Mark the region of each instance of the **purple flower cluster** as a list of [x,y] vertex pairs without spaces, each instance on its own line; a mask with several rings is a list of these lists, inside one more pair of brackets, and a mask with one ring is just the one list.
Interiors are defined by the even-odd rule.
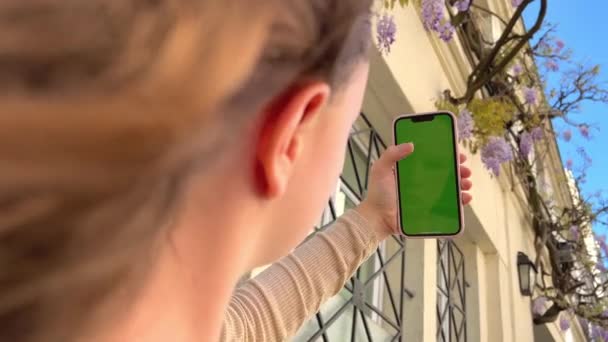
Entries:
[[579,237],[580,237],[580,233],[579,228],[577,225],[572,225],[569,230],[570,234],[572,240],[577,241],[578,241]]
[[538,99],[538,93],[536,89],[527,87],[524,87],[523,90],[524,98],[526,103],[531,105],[535,105],[537,103]]
[[571,170],[573,166],[573,161],[572,159],[568,159],[566,162],[566,168]]
[[591,337],[595,339],[600,338],[601,338],[601,331],[599,327],[594,325],[591,330]]
[[544,137],[544,133],[542,127],[536,127],[530,131],[532,132],[524,132],[520,135],[519,140],[519,148],[520,154],[524,157],[528,157],[533,147],[534,142],[540,141]]
[[468,10],[469,9],[471,0],[460,0],[455,3],[455,5],[456,9],[460,12],[464,12]]
[[535,127],[535,128],[531,130],[531,135],[534,141],[536,142],[542,140],[544,137],[544,133],[543,128],[539,126],[540,127]]
[[543,54],[549,54],[552,52],[552,48],[549,42],[551,38],[549,37],[543,37],[537,44],[537,49]]
[[422,0],[421,6],[422,12],[422,17],[424,28],[427,30],[438,31],[439,27],[441,26],[441,22],[444,17],[443,7],[442,0]]
[[441,26],[439,33],[439,37],[445,42],[449,42],[452,39],[455,32],[455,28],[451,23],[447,22]]
[[546,297],[542,296],[534,299],[532,303],[532,311],[534,315],[538,315],[539,316],[543,314],[545,310]]
[[533,145],[533,139],[531,134],[527,132],[525,132],[520,135],[519,140],[519,150],[522,157],[527,158],[529,155],[532,149]]
[[481,151],[481,157],[482,161],[486,168],[492,172],[495,176],[499,176],[500,172],[500,165],[513,159],[513,155],[511,147],[507,141],[502,137],[490,137],[488,141]]
[[562,134],[563,139],[567,142],[569,142],[571,140],[572,136],[572,131],[568,129],[569,130],[565,130]]
[[548,59],[544,64],[548,71],[556,72],[559,71],[559,66],[557,62],[553,59]]
[[565,47],[565,43],[560,39],[556,37],[552,36],[548,36],[543,38],[538,44],[538,48],[542,51],[541,52],[547,55],[560,55],[563,51]]
[[376,28],[378,45],[379,50],[383,54],[389,54],[391,46],[396,40],[396,32],[397,28],[392,15],[385,14],[381,16],[377,22]]
[[451,23],[445,19],[444,10],[444,4],[442,0],[422,0],[421,7],[422,19],[424,27],[427,31],[433,31],[438,33],[441,39],[447,42],[451,40],[455,31],[455,29]]
[[513,66],[512,71],[515,77],[516,76],[520,76],[523,71],[523,66],[521,64],[517,64]]
[[565,58],[568,56],[568,52],[564,53],[565,43],[558,38],[552,36],[548,36],[541,39],[538,43],[536,48],[536,52],[545,57],[544,65],[547,70],[553,72],[559,71],[560,67],[559,63],[561,58]]
[[464,109],[460,111],[457,122],[458,136],[460,141],[470,139],[472,135],[474,128],[474,121],[471,113],[468,109]]
[[561,330],[565,332],[566,331],[569,329],[570,329],[570,320],[562,314],[560,317],[559,325]]
[[588,326],[588,320],[582,317],[579,317],[579,321],[581,326],[582,326],[585,331],[587,330]]
[[523,1],[524,0],[511,0],[512,6],[515,7],[519,7]]
[[608,341],[608,330],[602,328],[598,326],[594,325],[591,330],[591,337],[594,338],[594,341],[600,341],[599,339],[603,340],[604,341]]
[[585,124],[580,124],[578,128],[581,135],[587,139],[590,139],[590,135],[589,126]]
[[608,244],[606,240],[606,236],[600,236],[597,240],[598,243],[605,256],[608,256]]

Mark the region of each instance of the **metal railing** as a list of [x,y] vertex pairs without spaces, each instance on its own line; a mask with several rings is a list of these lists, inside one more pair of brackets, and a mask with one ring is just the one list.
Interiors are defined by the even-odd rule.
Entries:
[[465,276],[465,259],[463,253],[453,241],[449,240],[437,240],[438,266],[437,285],[437,341],[442,342],[467,342],[466,297],[466,290],[468,286]]
[[[352,340],[361,340],[374,341],[381,330],[382,340],[403,341],[403,329],[404,299],[413,297],[412,291],[407,290],[404,283],[406,246],[404,237],[394,236],[381,245],[376,251],[355,273],[343,290],[345,299],[328,315],[318,312],[314,318],[317,330],[305,338],[309,341],[329,341],[337,334],[327,332],[339,321],[350,320],[345,324],[340,327],[349,326],[351,331],[339,331],[339,341]],[[345,193],[352,198],[354,205],[363,199],[367,188],[371,165],[387,146],[365,115],[361,114],[351,132],[348,143],[345,170],[349,170],[350,176],[343,173],[340,179]],[[328,201],[326,212],[330,215],[325,226],[337,218],[336,207],[333,198]]]

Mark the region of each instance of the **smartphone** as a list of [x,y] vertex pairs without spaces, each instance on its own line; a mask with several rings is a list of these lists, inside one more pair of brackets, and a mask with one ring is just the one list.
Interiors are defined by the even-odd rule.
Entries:
[[399,116],[393,121],[394,139],[395,144],[411,142],[415,145],[415,152],[397,163],[395,170],[398,192],[398,220],[401,231],[404,235],[411,237],[448,237],[460,234],[464,228],[463,208],[461,204],[460,173],[455,116],[449,112],[434,112]]

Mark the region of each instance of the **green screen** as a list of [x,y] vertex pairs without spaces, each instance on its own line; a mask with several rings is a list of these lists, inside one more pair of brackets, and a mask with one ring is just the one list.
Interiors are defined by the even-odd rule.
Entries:
[[420,235],[456,235],[460,230],[460,210],[457,177],[457,170],[455,142],[452,116],[444,113],[436,113],[419,116],[400,118],[395,123],[394,127],[396,144],[410,142],[414,143],[415,152],[411,155],[397,163],[397,176],[399,199],[401,228],[404,234],[413,236]]

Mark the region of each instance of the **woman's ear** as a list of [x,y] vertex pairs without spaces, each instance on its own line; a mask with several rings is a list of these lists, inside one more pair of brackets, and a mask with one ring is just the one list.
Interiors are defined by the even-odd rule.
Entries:
[[323,110],[330,96],[330,88],[326,83],[320,82],[307,82],[309,83],[294,85],[272,101],[269,105],[265,107],[261,131],[256,152],[256,179],[260,195],[269,199],[281,196],[285,191],[293,173],[293,168],[301,154],[302,147],[306,142],[305,132],[314,122],[316,118]]

